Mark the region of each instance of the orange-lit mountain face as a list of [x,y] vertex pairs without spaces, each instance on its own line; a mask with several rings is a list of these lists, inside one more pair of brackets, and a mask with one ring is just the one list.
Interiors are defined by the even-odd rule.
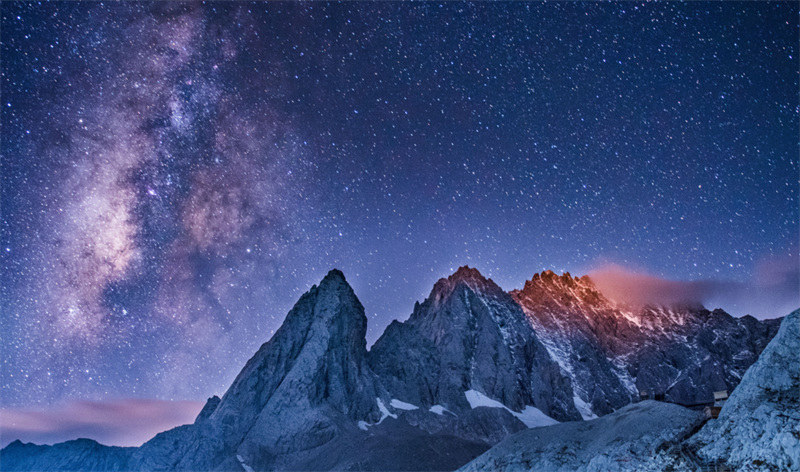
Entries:
[[632,306],[612,300],[599,291],[588,276],[573,277],[568,273],[561,275],[546,270],[526,282],[522,289],[510,292],[552,355],[571,376],[577,397],[590,406],[593,414],[606,414],[637,393],[663,394],[667,400],[688,404],[706,401],[717,390],[733,390],[742,376],[777,330],[779,320],[759,321],[752,317],[734,318],[722,310],[707,311],[703,306],[689,304]]
[[617,352],[634,342],[637,323],[636,315],[629,309],[608,299],[598,290],[587,276],[575,278],[568,273],[559,276],[551,271],[545,271],[540,274],[535,274],[532,279],[526,282],[522,290],[512,290],[511,295],[520,305],[535,328],[544,332],[580,332],[586,334],[595,333],[599,343],[610,351]]
[[[526,282],[522,290],[514,290],[510,292],[532,318],[543,324],[559,322],[551,316],[559,314],[568,316],[572,314],[577,316],[568,318],[574,322],[581,318],[589,325],[600,329],[610,323],[622,329],[627,328],[637,332],[655,330],[668,325],[678,325],[687,323],[694,312],[704,309],[701,305],[684,303],[665,306],[651,304],[639,307],[616,301],[604,295],[594,284],[589,276],[573,277],[568,272],[562,275],[558,275],[549,270],[534,275],[532,279]],[[613,338],[623,333],[605,333]]]

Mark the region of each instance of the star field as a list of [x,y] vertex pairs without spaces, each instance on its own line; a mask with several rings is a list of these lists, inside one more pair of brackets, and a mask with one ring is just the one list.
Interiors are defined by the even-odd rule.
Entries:
[[15,2],[2,4],[2,404],[46,404],[72,398],[143,397],[198,400],[223,391],[252,352],[272,334],[298,296],[333,267],[343,270],[367,309],[371,342],[393,318],[405,318],[437,279],[468,263],[510,290],[543,268],[580,274],[609,261],[671,279],[749,282],[766,260],[798,266],[798,4],[789,3],[538,4],[262,3],[132,4]]

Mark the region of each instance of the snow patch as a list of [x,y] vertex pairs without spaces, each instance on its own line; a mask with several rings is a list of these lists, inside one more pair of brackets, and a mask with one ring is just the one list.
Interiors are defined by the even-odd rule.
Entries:
[[[358,428],[366,432],[370,426],[378,425],[385,419],[388,417],[393,417],[391,418],[397,419],[397,415],[390,412],[380,398],[376,398],[376,402],[379,409],[381,413],[381,418],[377,422],[373,423],[369,423],[362,420],[357,422]],[[395,400],[391,401],[392,406],[396,408],[401,409],[395,405]],[[412,406],[412,405],[397,400],[400,404]]]
[[437,405],[430,407],[429,411],[441,416],[443,416],[445,411],[452,414],[452,412],[451,412],[442,406],[443,405]]
[[598,416],[594,414],[589,404],[581,399],[579,396],[575,395],[573,398],[573,402],[576,408],[581,415],[583,420],[589,420],[598,418]]
[[629,321],[634,324],[638,327],[642,326],[641,320],[631,312],[627,310],[621,310],[620,312],[623,316],[625,318]]
[[492,399],[488,397],[482,393],[475,390],[469,390],[465,392],[465,396],[470,405],[471,408],[474,409],[481,406],[497,408],[507,408],[500,402]]
[[472,409],[479,407],[502,408],[508,411],[520,420],[529,428],[553,425],[559,422],[543,413],[542,411],[532,406],[526,406],[520,413],[512,410],[500,402],[492,399],[482,393],[475,390],[469,390],[465,392],[465,396]]
[[245,463],[244,460],[241,455],[236,455],[236,457],[242,467],[245,471],[246,472],[254,472],[254,469]]
[[387,417],[391,417],[395,419],[397,419],[397,415],[390,412],[389,411],[384,404],[380,398],[376,398],[377,404],[382,416],[381,416],[380,420],[375,424],[379,424]]
[[558,421],[550,417],[537,408],[531,406],[527,406],[519,413],[515,412],[507,408],[506,409],[519,419],[529,428],[554,425],[559,423]]
[[401,401],[397,399],[393,399],[389,402],[391,406],[396,409],[410,411],[419,409],[419,407],[415,405]]
[[626,356],[623,356],[612,359],[612,363],[615,368],[614,372],[625,388],[634,396],[638,396],[639,392],[634,380],[631,376],[626,367],[628,363]]

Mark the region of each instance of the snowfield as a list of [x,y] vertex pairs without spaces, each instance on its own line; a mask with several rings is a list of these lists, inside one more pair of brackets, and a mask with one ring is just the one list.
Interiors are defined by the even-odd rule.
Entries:
[[554,472],[559,471],[637,471],[651,468],[656,449],[664,443],[680,440],[702,421],[702,414],[677,405],[652,401],[647,401],[627,406],[611,414],[594,420],[563,423],[551,426],[535,428],[517,433],[504,440],[459,470],[465,472],[490,470],[511,472],[518,471]]

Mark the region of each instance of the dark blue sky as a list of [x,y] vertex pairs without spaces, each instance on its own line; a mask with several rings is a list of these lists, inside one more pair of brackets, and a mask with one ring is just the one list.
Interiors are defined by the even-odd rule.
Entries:
[[[510,290],[545,268],[579,274],[611,266],[676,281],[708,281],[728,287],[707,297],[735,314],[770,316],[796,286],[798,247],[798,3],[499,3],[195,4],[2,3],[2,404],[25,406],[71,399],[131,396],[197,400],[222,391],[258,345],[267,340],[296,299],[333,266],[343,270],[367,309],[371,342],[392,318],[405,318],[438,278],[468,263]],[[749,305],[733,299],[731,286],[760,293]]]

